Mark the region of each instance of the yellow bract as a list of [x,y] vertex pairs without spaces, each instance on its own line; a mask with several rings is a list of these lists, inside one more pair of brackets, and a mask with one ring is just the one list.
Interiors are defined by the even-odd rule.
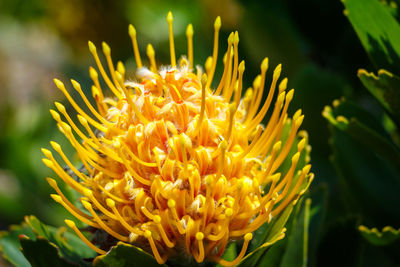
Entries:
[[[67,158],[58,143],[50,143],[71,171],[66,171],[48,149],[42,149],[46,158],[42,161],[66,183],[82,195],[81,202],[88,213],[81,212],[65,197],[54,179],[48,178],[48,183],[58,192],[51,197],[78,219],[91,226],[103,230],[118,240],[131,243],[151,251],[159,263],[164,263],[168,258],[185,253],[192,255],[198,263],[207,258],[228,266],[237,264],[244,255],[255,230],[275,217],[304,192],[306,182],[312,179],[309,164],[296,173],[299,157],[306,145],[306,137],[295,143],[298,130],[303,120],[300,109],[290,120],[287,111],[293,96],[293,90],[286,92],[287,78],[278,83],[281,71],[281,65],[275,68],[266,100],[262,103],[268,63],[268,58],[262,61],[260,74],[242,98],[244,61],[239,64],[238,46],[239,36],[237,32],[230,34],[224,61],[224,72],[214,91],[211,86],[217,64],[219,31],[221,27],[220,17],[216,18],[213,53],[206,64],[206,73],[202,73],[201,69],[193,70],[193,28],[190,24],[187,29],[188,45],[188,59],[184,58],[176,65],[172,26],[173,22],[172,14],[168,13],[167,19],[169,31],[171,62],[171,67],[157,69],[154,48],[149,44],[146,51],[150,62],[149,68],[143,67],[138,48],[135,28],[130,24],[129,32],[137,65],[137,82],[126,81],[124,65],[119,61],[115,70],[111,55],[111,50],[107,44],[102,45],[108,68],[108,75],[100,60],[95,45],[89,41],[89,47],[102,77],[112,93],[113,97],[106,97],[100,84],[98,72],[91,66],[90,75],[93,81],[92,92],[96,107],[87,99],[79,83],[72,79],[72,85],[87,106],[88,113],[76,103],[61,81],[55,79],[55,84],[65,95],[78,114],[79,127],[60,102],[55,104],[58,111],[50,110],[60,129],[72,144],[84,166],[84,170],[77,169]],[[234,239],[244,239],[243,247],[237,258],[231,262],[220,259],[228,243]],[[277,172],[294,145],[297,151],[291,159],[291,166],[285,174]],[[105,251],[94,246],[80,231],[72,221],[66,220],[67,224],[92,248],[102,255]],[[275,93],[277,97],[269,119],[265,127],[259,124],[270,109]],[[283,127],[290,124],[287,136],[283,137]]]

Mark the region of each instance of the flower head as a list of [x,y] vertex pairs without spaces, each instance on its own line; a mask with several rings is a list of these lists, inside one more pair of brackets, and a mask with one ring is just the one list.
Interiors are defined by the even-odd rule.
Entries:
[[[238,48],[239,38],[237,31],[229,36],[222,77],[215,89],[211,86],[217,64],[219,33],[221,22],[219,16],[215,22],[214,48],[212,56],[206,61],[204,74],[199,66],[194,72],[193,61],[192,25],[187,26],[188,57],[176,62],[173,34],[172,13],[167,16],[169,31],[171,66],[158,68],[153,47],[148,44],[147,53],[150,64],[149,68],[143,67],[137,43],[135,28],[130,24],[129,30],[137,66],[136,81],[127,80],[124,65],[120,62],[114,67],[109,46],[103,42],[103,52],[107,62],[109,75],[100,61],[95,45],[89,41],[89,48],[94,57],[99,71],[112,96],[106,97],[99,80],[98,72],[92,66],[89,73],[93,81],[92,92],[95,106],[88,100],[79,83],[72,79],[72,86],[78,93],[87,107],[86,111],[77,104],[61,81],[55,79],[55,84],[64,94],[78,114],[75,121],[62,104],[55,102],[58,111],[51,110],[51,114],[57,122],[60,130],[72,144],[84,167],[78,170],[66,156],[58,143],[50,142],[64,162],[60,165],[49,150],[43,149],[45,163],[67,184],[82,195],[81,201],[87,213],[83,212],[72,204],[62,193],[54,179],[48,178],[48,182],[58,193],[51,196],[78,219],[92,227],[101,229],[117,240],[133,244],[153,253],[159,263],[165,262],[168,258],[183,254],[193,256],[196,261],[213,260],[227,266],[237,264],[244,255],[254,232],[262,225],[269,222],[305,191],[305,186],[313,177],[309,175],[310,165],[296,169],[301,153],[306,146],[306,136],[297,142],[297,133],[304,117],[299,109],[290,119],[287,113],[294,91],[286,91],[287,79],[278,82],[281,71],[281,64],[275,68],[266,100],[262,103],[268,66],[268,58],[262,61],[260,74],[241,99],[245,61],[239,62]],[[220,258],[228,243],[233,240],[244,240],[242,250],[232,263]],[[67,224],[91,247],[100,254],[107,252],[96,246],[84,236],[72,221],[66,220]],[[297,150],[291,158],[291,165],[285,173],[279,172],[279,168],[292,150]],[[264,126],[260,124],[273,103],[274,95],[277,95],[268,123]],[[62,167],[64,163],[68,166],[69,171]]]

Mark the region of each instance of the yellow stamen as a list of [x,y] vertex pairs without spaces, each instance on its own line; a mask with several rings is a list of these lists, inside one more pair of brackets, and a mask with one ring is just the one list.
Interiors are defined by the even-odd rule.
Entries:
[[221,20],[219,16],[218,16],[215,21],[214,26],[215,31],[214,34],[214,43],[212,59],[212,65],[209,75],[208,73],[208,78],[206,86],[206,88],[209,88],[212,82],[214,75],[218,57],[218,47],[219,35],[219,31],[221,27]]
[[153,46],[150,44],[148,44],[146,49],[146,53],[149,59],[150,63],[150,69],[152,72],[156,72],[157,70],[156,62],[155,57],[155,52]]
[[109,72],[111,73],[111,77],[114,83],[117,87],[118,89],[118,84],[115,75],[115,69],[112,61],[111,54],[111,50],[107,43],[103,42],[102,43],[103,52],[106,58],[107,63],[109,68]]
[[138,229],[134,228],[127,223],[126,221],[120,214],[115,206],[115,202],[111,199],[109,197],[106,201],[107,206],[111,208],[114,213],[121,224],[129,231],[133,233],[138,235],[142,235],[144,233]]
[[107,128],[100,124],[94,120],[83,111],[76,103],[67,91],[64,85],[60,80],[56,79],[54,79],[54,82],[58,88],[62,91],[67,98],[68,100],[78,113],[86,119],[96,128],[103,132],[107,132]]
[[186,33],[188,46],[188,52],[189,68],[192,69],[193,67],[193,33],[194,33],[192,24],[189,24],[186,29]]
[[89,49],[93,56],[99,69],[102,76],[107,85],[114,94],[116,97],[120,99],[121,97],[120,91],[116,88],[109,78],[104,69],[97,53],[97,50],[95,45],[90,41],[88,43]]
[[156,259],[158,263],[159,264],[163,264],[165,263],[167,258],[166,256],[162,257],[160,255],[154,241],[152,237],[152,233],[148,230],[147,229],[144,233],[144,235],[149,241],[151,248]]
[[181,235],[184,235],[186,231],[185,230],[182,226],[180,222],[180,220],[176,211],[176,204],[175,200],[171,199],[169,199],[167,203],[169,208],[170,209],[175,220],[176,224],[178,230]]
[[87,197],[89,199],[95,204],[96,208],[97,208],[104,214],[114,220],[118,220],[117,216],[109,211],[105,208],[104,208],[102,204],[100,204],[94,195],[92,190],[86,188],[83,192],[83,195]]
[[238,82],[239,80],[238,89],[235,94],[234,102],[236,102],[236,110],[238,107],[240,102],[242,90],[243,84],[243,75],[245,68],[245,63],[246,62],[242,61],[239,66],[239,75]]
[[234,58],[233,68],[232,79],[230,82],[230,84],[229,88],[226,92],[226,95],[224,95],[225,99],[228,101],[230,100],[234,90],[234,86],[236,85],[238,70],[239,59],[238,58],[238,50],[239,36],[237,30],[234,35],[233,46],[234,44],[234,50],[233,54]]
[[66,219],[65,222],[68,226],[69,227],[74,230],[75,233],[81,238],[83,242],[89,246],[89,247],[95,251],[100,254],[106,254],[106,251],[103,250],[97,247],[86,238],[76,226],[74,222]]
[[171,242],[166,233],[162,225],[161,224],[161,217],[159,215],[155,215],[153,218],[153,220],[156,224],[157,227],[164,242],[169,248],[172,248],[176,245],[172,242]]
[[198,263],[199,263],[203,262],[204,258],[204,247],[203,243],[204,235],[202,232],[197,232],[195,236],[197,241],[198,241],[198,245],[199,251],[198,257],[195,258]]
[[[74,207],[70,202],[67,203],[60,195],[52,194],[51,193],[50,197],[54,199],[53,200],[60,204],[69,212],[76,218],[86,224],[93,227],[97,228],[101,228],[98,224],[87,218],[82,215],[85,213],[80,212],[78,213]],[[87,216],[89,215],[84,214]]]
[[132,24],[130,24],[128,30],[129,35],[131,39],[134,52],[134,55],[136,63],[138,69],[142,68],[142,63],[138,46],[136,35],[136,30]]
[[169,34],[170,51],[171,65],[172,67],[176,67],[176,60],[174,43],[173,28],[173,17],[171,12],[168,12],[167,17],[168,28]]
[[106,225],[93,209],[92,205],[88,202],[83,200],[81,201],[84,207],[91,213],[94,218],[94,219],[100,226],[100,227],[112,236],[124,242],[128,242],[129,240],[129,238],[118,233],[113,230],[107,225]]

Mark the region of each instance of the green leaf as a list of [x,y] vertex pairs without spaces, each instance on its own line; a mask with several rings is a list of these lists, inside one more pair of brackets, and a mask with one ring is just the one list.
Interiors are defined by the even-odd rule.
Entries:
[[28,260],[33,267],[53,267],[55,266],[60,267],[64,267],[77,266],[67,262],[63,260],[59,257],[57,247],[42,237],[39,237],[35,240],[22,236],[20,239],[23,254]]
[[388,245],[392,243],[400,238],[400,229],[397,229],[397,230],[390,226],[388,226],[384,227],[381,232],[376,228],[374,228],[370,229],[362,225],[360,225],[358,229],[364,238],[369,242],[374,245],[380,246],[384,246]]
[[350,21],[370,58],[377,68],[384,68],[390,71],[400,73],[400,26],[391,13],[382,3],[377,0],[343,0],[346,9],[345,13]]
[[20,267],[31,267],[30,263],[26,259],[23,254],[20,250],[20,244],[18,236],[22,234],[34,238],[34,234],[31,228],[25,224],[21,225],[15,225],[11,227],[9,232],[0,232],[0,249],[5,259],[11,263],[15,266]]
[[29,226],[30,225],[37,235],[45,238],[57,246],[59,253],[61,257],[67,259],[68,261],[82,265],[87,265],[88,263],[82,259],[89,258],[94,258],[97,254],[91,249],[79,238],[74,234],[66,231],[66,227],[57,228],[46,225],[39,221],[36,217],[32,216],[28,216],[24,218]]
[[335,167],[341,179],[341,193],[343,204],[343,208],[350,214],[361,213],[363,217],[376,225],[380,225],[388,221],[397,220],[400,215],[400,206],[396,204],[399,200],[398,192],[400,191],[399,167],[397,152],[381,125],[375,121],[372,116],[346,101],[334,101],[334,108],[328,107],[324,110],[323,115],[331,124],[332,136],[332,147],[334,152],[332,160]]
[[96,257],[92,264],[96,267],[106,267],[110,266],[117,267],[143,267],[141,266],[150,267],[158,267],[162,266],[166,267],[166,265],[159,265],[154,257],[141,249],[131,245],[125,243],[119,242],[116,246],[112,247],[112,248],[107,254]]
[[350,136],[354,138],[358,142],[367,147],[372,151],[376,153],[389,162],[396,168],[400,171],[400,150],[392,143],[386,138],[375,131],[369,127],[358,121],[357,118],[352,117],[350,120],[343,116],[339,115],[335,117],[332,109],[326,108],[322,114],[330,121],[332,125],[345,132]]
[[[301,213],[300,213],[292,230],[292,234],[288,238],[288,243],[280,267],[292,267],[297,266],[306,267],[308,262],[308,235],[309,231],[310,215],[311,199],[306,199],[306,200]],[[259,265],[263,266],[261,261]],[[267,258],[264,260],[268,260]]]
[[378,71],[378,76],[377,76],[362,69],[358,71],[358,76],[363,84],[368,90],[380,103],[391,116],[395,118],[397,124],[400,124],[400,77],[397,76],[387,71],[382,69]]

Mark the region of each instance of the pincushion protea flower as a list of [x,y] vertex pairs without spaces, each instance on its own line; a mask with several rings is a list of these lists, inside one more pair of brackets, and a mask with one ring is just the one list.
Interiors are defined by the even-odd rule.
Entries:
[[[81,201],[87,212],[83,212],[72,204],[61,191],[54,179],[48,178],[49,183],[57,193],[52,195],[53,199],[65,207],[72,215],[89,226],[103,230],[118,241],[134,244],[152,253],[160,264],[175,256],[188,255],[200,263],[207,259],[228,266],[237,264],[245,254],[253,233],[262,225],[269,222],[303,194],[313,176],[309,174],[310,164],[297,171],[300,154],[306,145],[306,137],[295,143],[297,133],[304,117],[299,109],[290,120],[287,113],[294,91],[286,91],[287,79],[283,79],[277,86],[281,71],[281,64],[275,68],[266,100],[262,103],[268,63],[267,57],[261,64],[261,73],[241,99],[243,85],[244,61],[239,64],[238,45],[239,41],[238,32],[230,34],[224,61],[224,71],[216,88],[211,87],[217,63],[219,31],[222,23],[219,17],[215,21],[214,47],[212,56],[206,62],[204,75],[200,67],[193,71],[193,29],[191,25],[187,26],[188,58],[183,57],[177,66],[173,35],[172,14],[168,13],[167,19],[169,31],[171,66],[157,68],[154,51],[151,45],[146,48],[150,64],[149,68],[143,67],[137,44],[135,28],[130,24],[129,30],[137,66],[137,82],[127,80],[124,66],[120,62],[114,67],[109,46],[103,42],[103,49],[110,75],[103,67],[94,44],[89,41],[89,47],[102,77],[113,95],[105,98],[96,71],[92,66],[89,73],[93,81],[92,93],[96,106],[92,105],[85,95],[79,83],[72,79],[72,86],[78,92],[91,115],[77,104],[61,81],[55,79],[55,84],[64,94],[78,114],[79,127],[62,104],[55,102],[58,111],[50,110],[61,131],[71,143],[84,166],[83,170],[77,169],[65,155],[59,144],[50,142],[64,163],[60,165],[49,150],[42,149],[45,156],[43,162],[50,168],[67,184],[82,195]],[[244,240],[242,248],[236,259],[230,262],[220,258],[231,240]],[[84,242],[98,253],[105,254],[105,250],[96,246],[84,236],[72,221],[66,220],[67,225],[71,227]],[[284,174],[277,171],[293,149],[298,150],[291,158],[291,166]],[[268,122],[265,127],[260,124],[269,109],[277,90],[277,97]],[[283,128],[290,121],[290,131],[284,135]],[[65,162],[70,172],[62,167]]]

